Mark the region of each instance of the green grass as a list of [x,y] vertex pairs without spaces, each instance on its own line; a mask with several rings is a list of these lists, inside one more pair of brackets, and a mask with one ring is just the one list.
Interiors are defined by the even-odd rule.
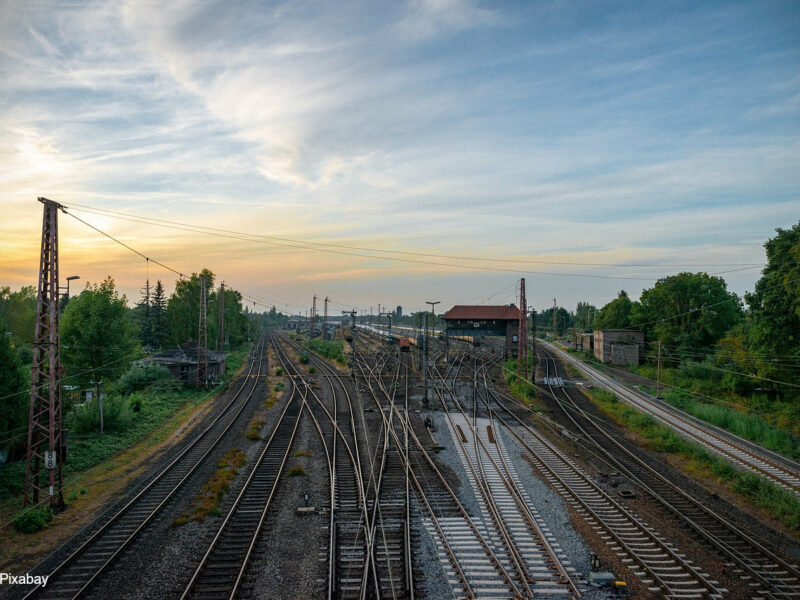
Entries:
[[[80,425],[81,421],[69,411],[64,415],[66,427],[70,429],[67,461],[63,469],[65,481],[76,473],[81,472],[111,458],[142,440],[165,423],[171,417],[180,410],[200,403],[207,398],[212,391],[184,387],[177,389],[154,386],[131,394],[126,397],[109,395],[103,406],[116,407],[124,414],[124,424],[110,428],[106,422],[106,430],[101,436],[95,426]],[[0,499],[23,494],[25,464],[22,459],[0,466]],[[226,373],[228,378],[241,367],[248,353],[247,348],[229,353],[226,363]],[[97,404],[88,404],[84,409],[83,419],[92,419],[96,423]]]
[[[740,395],[726,388],[723,381],[719,380],[714,372],[699,366],[691,368],[666,368],[662,370],[662,383],[681,389],[665,388],[662,394],[664,401],[695,417],[794,460],[800,460],[800,399],[780,400],[764,394],[755,393]],[[657,378],[656,367],[652,365],[629,366],[626,370],[652,380]],[[655,383],[641,386],[642,390],[655,395]],[[603,366],[592,356],[584,360],[599,366]],[[708,401],[693,394],[708,396]],[[736,404],[740,409],[723,403]],[[723,402],[715,402],[710,398],[717,398]]]
[[204,522],[206,516],[218,516],[221,512],[219,508],[220,502],[229,489],[232,482],[238,473],[239,469],[246,461],[244,452],[239,449],[233,448],[219,461],[217,470],[194,499],[191,508],[175,519],[171,524],[176,527],[192,521]]
[[307,474],[305,470],[302,466],[292,466],[287,470],[287,475],[291,477],[301,476],[305,476]]
[[[518,377],[517,363],[517,359],[510,359],[504,363],[504,372],[505,380],[511,393],[517,398],[529,406],[536,396],[536,391],[531,383]],[[532,363],[529,369],[529,373],[532,372]]]
[[676,454],[688,459],[692,468],[707,476],[715,476],[719,481],[726,482],[732,490],[746,497],[755,504],[771,513],[792,531],[800,531],[800,499],[790,492],[774,484],[762,476],[734,468],[727,460],[710,452],[703,447],[678,436],[672,429],[659,423],[653,418],[624,403],[618,401],[614,393],[606,390],[594,389],[587,393],[602,411],[618,424],[634,431],[645,439],[647,447],[655,451]]
[[327,341],[320,338],[309,338],[303,335],[299,335],[296,339],[302,346],[327,359],[334,361],[343,366],[347,364],[343,352],[344,345],[342,341],[335,340]]
[[54,516],[52,509],[48,506],[36,506],[24,512],[13,520],[13,524],[16,529],[23,533],[33,533],[39,531],[44,528],[53,520]]

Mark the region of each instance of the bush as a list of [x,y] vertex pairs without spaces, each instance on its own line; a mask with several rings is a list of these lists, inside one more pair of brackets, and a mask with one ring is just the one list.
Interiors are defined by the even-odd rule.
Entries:
[[120,377],[116,384],[116,388],[122,395],[128,395],[135,391],[142,390],[151,386],[156,385],[160,388],[166,387],[175,389],[180,386],[180,382],[172,378],[168,369],[161,365],[151,363],[145,366],[134,365],[125,373]]
[[[104,431],[119,431],[125,429],[131,420],[131,409],[126,399],[120,397],[106,396],[103,401]],[[85,434],[99,431],[99,409],[97,399],[74,406],[69,419],[71,431],[77,434]]]
[[18,357],[21,364],[26,365],[32,364],[33,358],[33,350],[29,347],[23,346],[18,349]]
[[304,354],[303,354],[300,359],[301,364],[307,364],[309,363],[309,359],[308,355]]
[[300,476],[304,476],[307,474],[302,466],[294,466],[289,468],[287,474],[291,477]]
[[23,533],[33,533],[44,528],[53,520],[54,516],[52,509],[48,506],[37,506],[23,513],[14,519],[13,524],[16,529]]
[[312,374],[316,373],[316,368],[313,366],[312,365],[309,369],[309,373]]

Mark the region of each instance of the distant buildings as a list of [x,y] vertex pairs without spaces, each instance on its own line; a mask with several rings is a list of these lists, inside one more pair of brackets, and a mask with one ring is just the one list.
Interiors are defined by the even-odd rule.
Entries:
[[644,332],[640,331],[624,329],[603,329],[594,331],[593,347],[595,357],[602,362],[610,364],[619,364],[623,365],[638,364],[644,352]]
[[402,318],[402,307],[398,305],[396,308],[395,313],[396,318],[398,319]]

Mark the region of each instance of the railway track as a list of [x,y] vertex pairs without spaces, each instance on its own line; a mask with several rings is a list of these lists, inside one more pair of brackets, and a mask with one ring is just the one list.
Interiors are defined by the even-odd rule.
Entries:
[[[296,350],[307,354],[331,389],[332,404],[329,410],[313,390],[309,390],[313,400],[327,417],[334,434],[329,442],[326,435],[325,443],[329,443],[333,486],[332,501],[331,542],[329,553],[329,597],[340,599],[362,599],[366,591],[366,575],[371,559],[372,542],[368,525],[368,513],[356,424],[351,397],[340,375],[323,360],[290,340],[283,340]],[[296,367],[291,366],[296,378],[306,379]]]
[[540,343],[570,363],[600,385],[615,392],[620,398],[675,430],[678,434],[705,447],[716,454],[721,455],[738,467],[764,476],[781,487],[800,495],[800,468],[791,467],[783,460],[777,457],[768,456],[768,451],[755,449],[755,445],[730,434],[703,424],[699,421],[677,410],[629,389],[608,376],[549,344]]
[[247,374],[242,378],[240,386],[231,398],[217,413],[211,422],[174,458],[145,483],[133,497],[119,509],[96,531],[50,572],[47,587],[36,586],[25,595],[25,599],[36,598],[77,598],[86,594],[90,589],[143,531],[147,528],[208,457],[238,420],[259,386],[261,373],[266,371],[265,336],[261,336],[256,349],[256,358],[249,361]]
[[299,425],[302,411],[306,403],[307,388],[292,385],[291,394],[271,434],[255,462],[255,464],[187,585],[181,596],[181,600],[192,598],[217,599],[233,599],[238,593],[282,475]]
[[[444,409],[449,428],[469,481],[475,493],[484,521],[492,531],[498,547],[504,549],[509,571],[513,569],[525,598],[537,595],[579,597],[581,584],[574,578],[574,573],[555,539],[547,534],[547,526],[530,503],[499,437],[492,419],[479,417],[476,394],[477,370],[472,382],[473,404],[470,417],[465,410],[457,392],[455,378],[451,387],[445,375],[436,370],[436,375],[441,378],[449,400],[438,387],[437,393]],[[457,356],[453,370],[456,376],[464,364],[465,354]]]
[[[800,598],[800,569],[754,539],[750,533],[670,481],[620,442],[580,407],[574,396],[578,391],[567,389],[554,389],[550,386],[550,395],[573,425],[574,429],[591,445],[590,451],[597,453],[613,468],[623,473],[697,535],[700,541],[713,549],[744,582],[751,586],[754,595],[765,598]],[[560,375],[556,360],[549,352],[541,352],[545,372],[549,379]]]
[[[629,567],[634,575],[646,586],[649,592],[669,598],[723,598],[727,591],[696,567],[648,525],[617,502],[596,485],[576,464],[544,437],[510,410],[488,382],[484,369],[484,405],[495,421],[503,426],[518,441],[532,463],[558,493],[562,495],[624,561],[632,563]],[[500,415],[501,411],[511,416],[511,423]]]

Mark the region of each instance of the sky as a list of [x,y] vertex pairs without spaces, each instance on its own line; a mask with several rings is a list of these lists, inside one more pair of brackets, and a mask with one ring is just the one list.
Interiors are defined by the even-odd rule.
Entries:
[[407,313],[437,299],[442,305],[515,302],[518,278],[525,277],[529,306],[574,305],[580,300],[602,306],[624,288],[633,298],[661,277],[685,270],[720,274],[737,294],[751,290],[765,261],[763,242],[800,220],[800,5],[796,2],[475,2],[468,0],[389,2],[146,1],[130,0],[59,2],[4,0],[0,10],[0,287],[36,284],[43,195],[70,208],[60,216],[60,273],[80,275],[80,285],[112,276],[133,302],[148,277],[173,289],[175,274],[148,262],[74,218],[71,214],[182,274],[206,268],[256,301],[294,312],[310,307],[312,295],[331,297],[331,310],[402,305]]

